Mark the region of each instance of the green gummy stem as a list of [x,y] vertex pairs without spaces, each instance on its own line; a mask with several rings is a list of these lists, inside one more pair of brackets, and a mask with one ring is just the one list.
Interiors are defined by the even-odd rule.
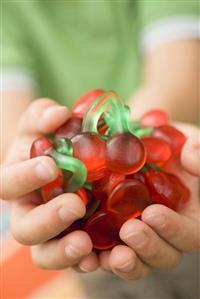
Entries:
[[66,138],[56,138],[54,142],[56,149],[56,150],[58,153],[70,156],[73,156],[73,148],[71,140]]
[[100,205],[100,200],[98,200],[91,209],[87,212],[83,218],[83,219],[87,219],[91,216],[92,216],[93,213],[96,212],[96,211]]
[[91,131],[98,134],[98,130],[97,128],[98,122],[100,118],[103,113],[110,110],[111,109],[110,117],[114,118],[110,121],[115,123],[115,131],[118,132],[123,132],[128,131],[127,112],[127,108],[126,110],[124,106],[118,95],[114,92],[113,91],[109,91],[100,96],[92,105],[88,111],[84,120],[82,128],[84,133],[85,132]]
[[82,161],[79,160],[71,156],[64,155],[59,153],[55,150],[52,150],[51,155],[50,155],[55,161],[58,167],[65,170],[69,171],[73,173],[68,182],[67,187],[65,191],[70,192],[74,192],[81,188],[84,184],[86,180],[87,176],[87,171],[85,166]]

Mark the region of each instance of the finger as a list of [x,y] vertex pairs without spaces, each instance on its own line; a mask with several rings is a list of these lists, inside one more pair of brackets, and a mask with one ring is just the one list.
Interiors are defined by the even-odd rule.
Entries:
[[106,271],[109,272],[111,272],[112,271],[110,265],[110,261],[109,263],[111,251],[110,250],[106,250],[101,252],[100,252],[99,256],[99,260],[101,268]]
[[141,221],[136,219],[130,219],[123,225],[120,231],[120,237],[137,255],[140,258],[147,264],[155,268],[162,269],[172,269],[176,267],[180,263],[181,257],[181,253],[168,244],[157,235],[148,225]]
[[133,250],[132,251],[129,247],[122,245],[118,245],[111,251],[110,260],[110,265],[113,272],[123,279],[133,280],[140,279],[146,277],[149,273],[151,269],[151,268],[142,262],[136,255]]
[[73,268],[77,271],[82,273],[86,273],[93,272],[97,270],[99,266],[99,261],[97,255],[93,250],[90,254],[82,258],[78,265],[75,267]]
[[42,244],[38,245],[32,247],[32,256],[33,260],[40,268],[49,269],[62,269],[73,266],[79,262],[84,256],[88,256],[92,249],[92,243],[89,237],[86,232],[82,231],[76,231],[69,234],[61,239],[52,240]]
[[194,215],[197,214],[196,219],[191,219],[183,215],[181,215],[170,209],[162,205],[152,205],[145,209],[142,215],[142,220],[151,227],[164,239],[170,244],[179,250],[184,252],[197,251],[200,249],[200,224],[199,219],[200,211],[194,211]]
[[18,197],[33,191],[34,190],[39,188],[44,185],[53,180],[57,177],[58,173],[57,167],[52,159],[48,157],[40,157],[11,165],[7,166],[1,166],[0,176],[1,186],[0,193],[0,197],[4,199],[10,199]]
[[81,199],[75,194],[67,193],[69,194],[63,194],[44,204],[40,205],[36,207],[31,203],[31,199],[25,198],[20,200],[16,200],[13,204],[11,219],[11,226],[14,237],[22,244],[31,245],[42,243],[56,236],[76,220],[83,217],[85,213],[85,207]]
[[198,135],[192,138],[188,139],[185,144],[182,151],[181,156],[181,162],[183,167],[189,172],[193,175],[198,176],[200,176],[200,132]]
[[197,136],[199,133],[199,128],[197,126],[192,124],[179,122],[173,121],[172,124],[174,126],[179,130],[185,134],[187,138],[190,138],[197,137]]
[[52,100],[48,99],[38,99],[40,100],[35,100],[23,114],[19,124],[19,128],[18,132],[21,137],[25,135],[33,135],[46,134],[52,132],[65,122],[70,115],[70,111],[65,106],[61,106]]

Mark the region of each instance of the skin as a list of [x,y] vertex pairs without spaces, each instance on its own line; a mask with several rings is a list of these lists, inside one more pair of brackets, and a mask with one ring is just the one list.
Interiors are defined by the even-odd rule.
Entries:
[[[39,136],[54,131],[70,117],[70,112],[65,108],[48,99],[35,100],[23,114],[20,119],[17,132],[14,132],[17,124],[11,124],[10,136],[16,136],[5,163],[2,166],[1,177],[2,187],[0,196],[11,201],[12,211],[11,223],[13,235],[19,242],[31,246],[32,258],[37,265],[46,269],[62,269],[73,265],[78,272],[88,272],[95,271],[99,266],[107,271],[111,271],[123,279],[135,280],[147,276],[154,268],[166,270],[175,268],[180,262],[183,253],[196,251],[200,250],[200,236],[199,231],[200,207],[198,197],[198,185],[196,176],[200,176],[199,169],[199,132],[195,126],[182,124],[177,125],[185,131],[187,136],[191,136],[186,143],[181,154],[181,165],[168,165],[169,170],[179,174],[191,188],[191,197],[189,202],[177,213],[161,205],[153,205],[146,208],[142,215],[142,221],[134,219],[129,220],[121,227],[120,236],[126,245],[119,245],[112,249],[102,252],[98,257],[92,250],[92,243],[86,232],[78,231],[71,233],[59,240],[50,240],[74,221],[84,215],[85,208],[80,198],[73,194],[63,194],[45,204],[41,204],[41,198],[34,190],[51,181],[56,177],[57,171],[54,163],[49,157],[41,157],[29,160],[29,150],[32,141]],[[133,115],[138,117],[146,110],[155,107],[167,110],[174,119],[185,121],[195,121],[196,117],[198,97],[197,87],[198,74],[195,67],[198,63],[197,52],[197,42],[182,40],[163,45],[144,58],[144,83],[135,95]],[[21,111],[28,105],[26,95],[20,102]],[[179,115],[176,108],[179,104],[184,108]],[[174,67],[172,71],[166,61],[166,56]],[[187,111],[188,98],[191,99],[191,110]],[[6,106],[11,98],[4,96]],[[10,190],[10,182],[12,182],[12,190]],[[11,111],[5,108],[7,114]]]

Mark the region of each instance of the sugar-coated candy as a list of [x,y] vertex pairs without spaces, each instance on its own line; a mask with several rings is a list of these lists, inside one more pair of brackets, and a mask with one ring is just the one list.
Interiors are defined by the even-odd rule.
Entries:
[[71,117],[50,136],[44,136],[37,139],[32,144],[30,154],[31,158],[43,155],[51,157],[55,162],[58,168],[58,178],[39,189],[44,203],[66,192],[74,192],[80,197],[86,208],[85,216],[73,223],[55,238],[62,238],[67,234],[76,230],[83,230],[88,233],[93,243],[93,247],[98,251],[110,249],[122,242],[119,237],[119,231],[124,222],[131,218],[141,217],[145,208],[152,204],[162,204],[179,212],[189,200],[190,192],[178,176],[171,173],[171,165],[180,164],[180,152],[186,139],[183,133],[171,126],[168,115],[163,111],[156,109],[147,112],[140,119],[132,120],[130,116],[130,108],[122,102],[119,96],[113,91],[104,91],[100,89],[95,89],[85,94],[73,105]]

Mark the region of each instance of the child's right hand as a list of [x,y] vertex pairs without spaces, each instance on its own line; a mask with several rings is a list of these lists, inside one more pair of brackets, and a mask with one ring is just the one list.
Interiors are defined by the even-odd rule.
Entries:
[[60,239],[51,239],[55,237],[72,223],[85,215],[85,207],[80,198],[75,194],[63,194],[57,197],[46,204],[42,204],[40,194],[35,190],[55,179],[57,175],[57,168],[53,160],[48,157],[39,157],[29,160],[30,147],[33,140],[40,136],[54,131],[62,124],[66,121],[70,114],[66,107],[60,106],[51,100],[45,99],[34,101],[23,115],[19,124],[18,133],[5,163],[1,168],[1,177],[2,187],[0,193],[0,197],[11,201],[11,224],[12,232],[17,241],[23,244],[32,246],[32,257],[36,264],[43,268],[60,269],[75,265],[79,263],[84,265],[90,271],[95,270],[98,266],[98,261],[96,256],[92,251],[92,244],[88,235],[82,231],[76,231],[71,233]]

